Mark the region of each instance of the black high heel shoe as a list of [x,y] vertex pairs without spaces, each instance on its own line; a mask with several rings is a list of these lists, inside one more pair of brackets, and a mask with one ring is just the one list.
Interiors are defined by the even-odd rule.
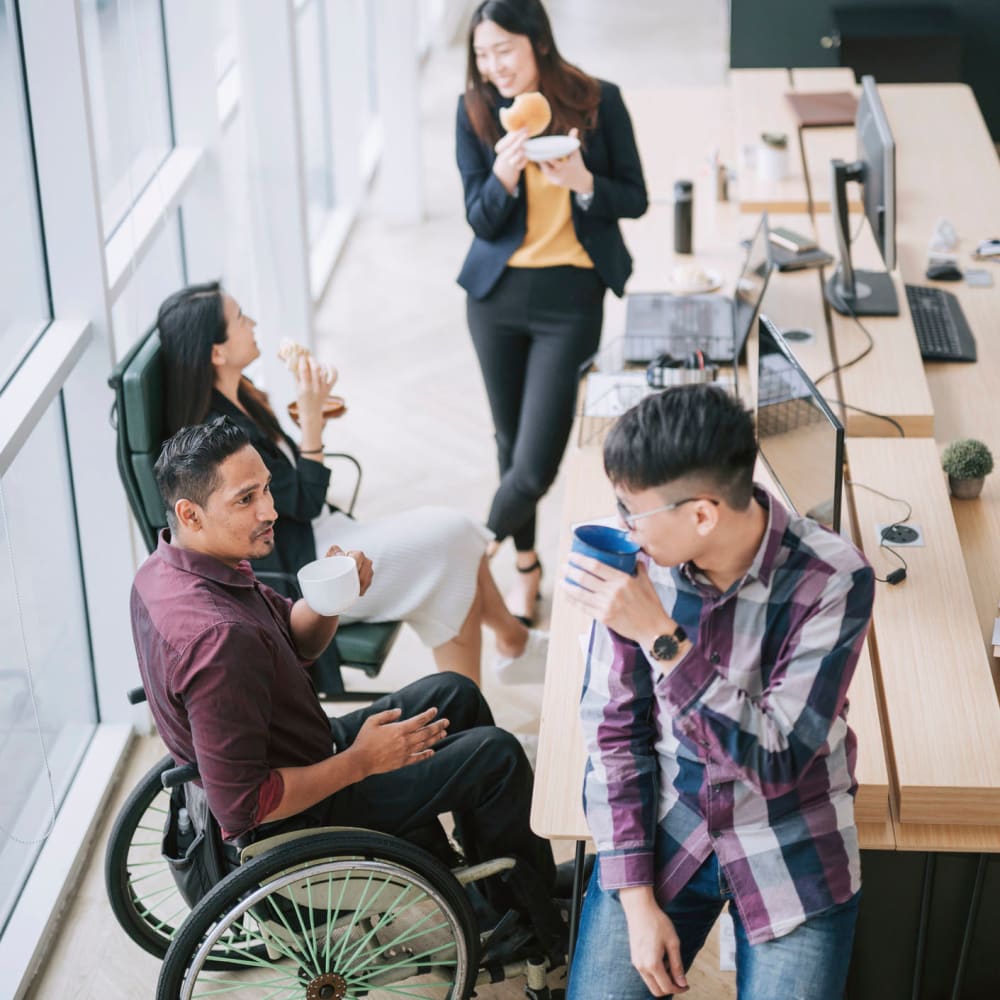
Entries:
[[[532,564],[526,567],[516,566],[517,573],[525,574],[532,573],[537,569],[539,573],[539,581],[543,573],[543,569],[539,559],[537,557]],[[527,615],[513,615],[517,620],[530,629],[535,625],[535,617]],[[540,591],[535,594],[535,603],[537,604],[541,599]]]

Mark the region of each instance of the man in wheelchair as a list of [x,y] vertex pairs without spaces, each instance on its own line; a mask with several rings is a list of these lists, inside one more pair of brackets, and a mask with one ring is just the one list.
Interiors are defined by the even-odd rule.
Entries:
[[[565,925],[552,899],[556,871],[550,846],[528,828],[533,775],[521,746],[512,735],[494,725],[490,710],[476,685],[458,674],[435,672],[364,708],[330,720],[325,714],[304,668],[332,641],[339,620],[314,613],[302,599],[292,603],[255,579],[248,560],[264,556],[273,548],[275,518],[267,468],[243,431],[225,417],[208,424],[183,429],[165,443],[154,470],[170,525],[135,577],[131,600],[132,627],[143,684],[161,736],[176,761],[196,764],[209,806],[233,856],[250,843],[285,831],[324,826],[366,827],[448,850],[438,815],[450,811],[467,863],[508,854],[518,862],[505,880],[493,879],[486,892],[497,911],[516,910],[550,959],[561,958],[565,950]],[[362,553],[354,551],[363,593],[372,580],[373,566]]]

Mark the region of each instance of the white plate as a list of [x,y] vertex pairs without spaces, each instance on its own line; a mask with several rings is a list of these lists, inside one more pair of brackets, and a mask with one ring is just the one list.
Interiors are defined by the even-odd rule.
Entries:
[[695,285],[678,285],[671,277],[667,283],[667,290],[676,295],[683,295],[704,294],[718,290],[723,285],[722,276],[718,271],[708,269],[704,270],[704,281]]
[[574,153],[580,146],[579,139],[565,135],[553,135],[533,138],[525,141],[524,148],[528,159],[534,162],[540,162],[560,159]]

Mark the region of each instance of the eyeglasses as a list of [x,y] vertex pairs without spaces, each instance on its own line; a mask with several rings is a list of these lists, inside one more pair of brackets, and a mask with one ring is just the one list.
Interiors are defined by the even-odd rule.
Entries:
[[616,498],[616,507],[618,514],[629,529],[634,530],[637,521],[655,514],[672,510],[689,503],[702,500],[718,506],[720,501],[716,499],[707,497],[690,497],[647,511],[636,514],[630,513],[620,498]]

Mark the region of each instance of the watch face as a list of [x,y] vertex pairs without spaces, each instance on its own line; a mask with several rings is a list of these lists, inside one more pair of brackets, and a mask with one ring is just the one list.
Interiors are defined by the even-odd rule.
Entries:
[[672,635],[661,635],[655,639],[652,648],[652,655],[659,660],[668,660],[673,658],[679,650],[679,644],[676,638]]

